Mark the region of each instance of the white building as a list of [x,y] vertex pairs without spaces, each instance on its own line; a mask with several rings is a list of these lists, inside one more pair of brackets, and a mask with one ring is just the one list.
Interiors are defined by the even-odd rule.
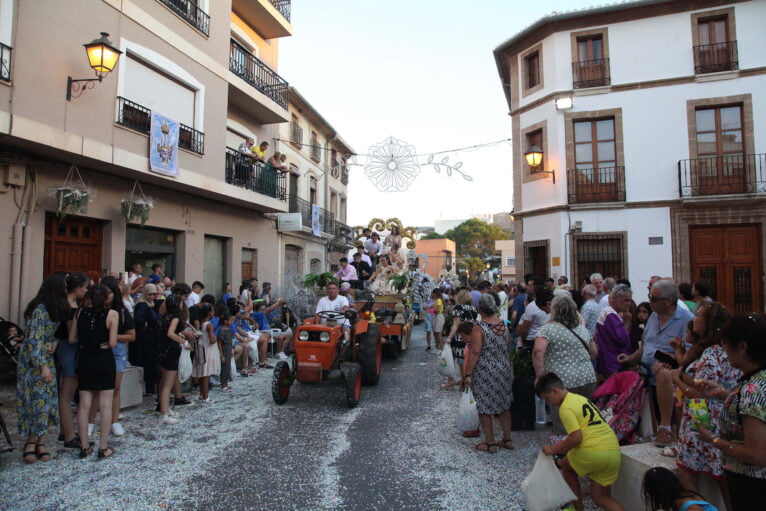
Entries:
[[[641,0],[545,17],[499,46],[494,53],[510,111],[513,138],[514,210],[519,275],[530,271],[545,276],[568,275],[575,286],[593,271],[630,278],[640,301],[650,275],[672,275],[677,281],[707,280],[712,284],[716,298],[736,311],[763,310],[764,297],[762,277],[766,252],[766,159],[766,36],[761,25],[766,16],[766,2],[676,1]],[[524,156],[534,146],[542,150],[542,162],[533,168]]]

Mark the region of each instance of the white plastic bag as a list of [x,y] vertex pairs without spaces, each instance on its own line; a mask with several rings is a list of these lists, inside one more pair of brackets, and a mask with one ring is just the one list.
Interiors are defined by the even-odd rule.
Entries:
[[446,344],[440,356],[439,367],[439,373],[443,376],[456,381],[460,379],[458,366],[455,364],[452,352],[451,345]]
[[479,429],[479,416],[474,397],[470,388],[466,388],[461,397],[459,413],[457,420],[457,427],[462,432],[471,431],[475,431]]
[[236,367],[236,363],[234,359],[232,357],[230,365],[230,379],[233,383],[236,379],[238,374]]
[[558,510],[564,505],[574,501],[576,497],[564,479],[556,465],[553,457],[540,452],[532,472],[522,481],[521,488],[526,500],[526,507],[528,511],[547,511]]
[[182,349],[182,350],[179,362],[178,375],[179,381],[182,383],[186,382],[190,377],[192,373],[192,362],[190,356],[190,350]]

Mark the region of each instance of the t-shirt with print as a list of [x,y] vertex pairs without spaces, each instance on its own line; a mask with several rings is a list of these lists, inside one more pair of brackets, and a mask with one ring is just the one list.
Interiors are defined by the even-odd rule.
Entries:
[[[544,325],[537,332],[536,337],[541,337],[546,339],[548,343],[544,357],[543,364],[545,373],[554,372],[560,377],[566,388],[576,388],[596,381],[596,376],[590,358],[590,354],[587,348],[572,332],[559,322],[552,322]],[[572,329],[587,344],[591,339],[590,331],[579,325]]]
[[582,436],[582,440],[580,444],[569,451],[573,454],[577,452],[598,452],[614,450],[619,450],[618,440],[614,432],[601,415],[599,409],[585,397],[568,391],[559,409],[559,416],[568,435],[580,429]]
[[[341,314],[344,312],[343,307],[349,307],[349,301],[343,296],[339,295],[333,301],[327,296],[323,297],[317,302],[316,313],[324,311],[333,311]],[[344,319],[341,324],[344,326],[349,326],[348,320]],[[321,319],[322,324],[325,324],[326,318]]]

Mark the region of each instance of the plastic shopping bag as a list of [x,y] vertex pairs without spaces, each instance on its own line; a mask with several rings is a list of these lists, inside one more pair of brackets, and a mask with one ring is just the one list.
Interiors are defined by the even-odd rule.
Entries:
[[574,501],[576,497],[566,482],[555,464],[553,457],[540,452],[532,472],[525,478],[521,485],[526,501],[526,507],[528,511],[548,511],[557,510],[567,503]]
[[234,359],[232,357],[230,364],[230,380],[235,382],[238,374],[236,367],[236,363]]
[[182,349],[181,355],[179,360],[178,375],[179,381],[182,383],[186,382],[190,377],[192,373],[192,364],[190,356],[190,350]]
[[479,429],[479,416],[474,397],[470,388],[468,388],[462,393],[459,409],[459,414],[457,420],[457,427],[461,432],[474,431]]
[[448,343],[442,351],[439,363],[439,373],[443,376],[456,381],[460,379],[460,372],[458,366],[455,364],[451,347]]

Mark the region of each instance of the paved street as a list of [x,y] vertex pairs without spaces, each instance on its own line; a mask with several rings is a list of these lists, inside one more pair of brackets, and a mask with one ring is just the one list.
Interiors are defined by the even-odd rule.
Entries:
[[[211,509],[328,510],[413,509],[423,510],[524,509],[520,483],[532,466],[546,431],[513,433],[517,449],[490,455],[473,450],[476,439],[463,439],[454,426],[460,393],[438,390],[437,357],[425,352],[422,324],[414,330],[412,349],[397,360],[384,361],[382,380],[376,387],[364,388],[360,405],[351,411],[346,406],[341,385],[312,386],[295,383],[287,405],[275,406],[270,396],[271,370],[246,378],[239,378],[232,396],[223,396],[219,390],[210,393],[216,402],[209,406],[196,405],[179,408],[181,422],[175,426],[158,426],[150,403],[127,411],[124,423],[127,435],[112,442],[117,451],[114,459],[79,461],[76,451],[55,450],[52,462],[24,465],[18,452],[0,457],[0,510],[104,509]],[[16,424],[7,404],[3,412],[8,423]],[[4,387],[3,401],[9,404],[8,389]],[[21,439],[13,438],[20,450]]]

